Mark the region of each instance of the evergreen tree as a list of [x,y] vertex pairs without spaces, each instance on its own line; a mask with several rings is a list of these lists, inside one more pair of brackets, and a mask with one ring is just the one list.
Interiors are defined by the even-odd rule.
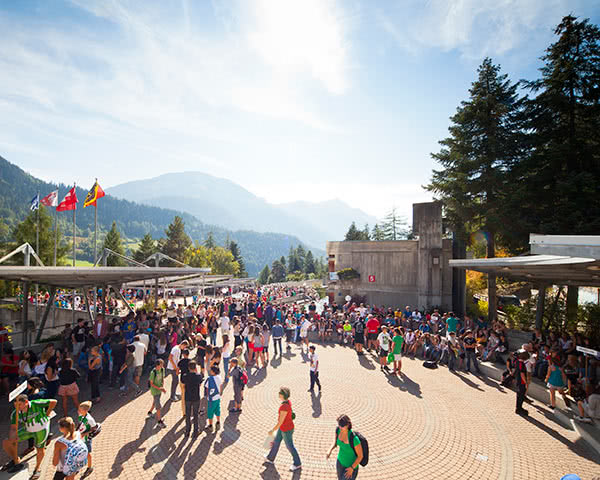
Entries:
[[[521,103],[517,96],[517,84],[512,84],[505,75],[500,74],[500,67],[492,63],[491,59],[486,58],[478,69],[478,77],[469,90],[470,99],[462,102],[455,115],[451,118],[452,124],[449,128],[450,136],[440,142],[443,150],[431,156],[443,166],[443,170],[434,170],[431,182],[427,188],[443,201],[447,217],[459,231],[467,223],[473,228],[482,229],[487,233],[487,258],[495,257],[496,237],[504,230],[505,196],[508,180],[508,172],[521,155],[522,136],[518,120],[521,109]],[[496,319],[496,276],[489,274],[488,278],[489,318]]]
[[365,225],[362,232],[362,237],[364,241],[369,241],[371,240],[370,231],[368,224],[365,224]]
[[[600,231],[600,198],[598,194],[598,180],[600,176],[600,79],[600,29],[587,19],[580,21],[568,14],[555,29],[557,40],[547,48],[542,60],[541,78],[525,84],[536,97],[527,101],[527,128],[531,133],[531,153],[517,169],[512,183],[513,189],[509,210],[520,219],[514,223],[517,244],[526,248],[529,232],[553,234],[594,235]],[[575,323],[578,300],[578,287],[569,286],[567,296],[567,314],[569,322]]]
[[263,269],[261,271],[259,275],[257,280],[259,284],[264,285],[268,283],[269,283],[270,272],[269,267],[268,265],[265,265]]
[[145,234],[140,243],[139,248],[135,251],[133,255],[133,259],[141,263],[142,263],[150,256],[158,251],[156,243],[152,237],[149,233]]
[[217,246],[215,241],[214,236],[212,231],[208,232],[207,236],[204,242],[204,246],[209,249],[212,249],[216,247]]
[[237,276],[241,278],[247,277],[248,275],[246,271],[245,266],[238,244],[234,241],[231,241],[227,244],[229,245],[229,249],[233,256],[234,261],[238,263],[239,269]]
[[355,222],[352,222],[352,223],[347,232],[344,239],[346,241],[353,241],[362,240],[362,232],[359,231],[356,226]]
[[296,255],[298,259],[298,270],[302,272],[302,270],[303,272],[305,267],[306,251],[302,245],[298,245],[296,249]]
[[296,249],[293,248],[295,247],[290,247],[290,251],[289,253],[287,265],[287,269],[288,273],[292,273],[301,270],[301,266]]
[[380,228],[383,234],[383,239],[387,240],[391,240],[395,241],[404,238],[406,234],[406,220],[402,216],[398,214],[395,206],[386,216],[381,224]]
[[[120,234],[116,227],[116,223],[114,220],[111,228],[105,237],[103,247],[109,249],[118,254],[123,255],[125,254]],[[107,259],[107,266],[125,266],[126,262],[121,258],[115,255],[110,254]]]
[[192,245],[192,241],[185,231],[185,224],[180,216],[175,216],[174,220],[168,227],[165,232],[166,234],[166,239],[162,242],[162,252],[178,261],[183,262],[185,258],[187,249]]
[[[40,205],[39,218],[39,251],[36,252],[42,261],[46,266],[52,266],[54,258],[54,243],[55,235],[53,223],[53,219],[44,206]],[[37,212],[34,211],[29,213],[25,219],[15,227],[13,235],[18,245],[28,242],[35,250],[36,246]],[[57,226],[58,230],[57,255],[57,265],[62,265],[66,264],[66,254],[71,251],[71,247],[67,244],[63,244],[61,230]]]
[[312,253],[313,252],[309,250],[306,255],[306,257],[304,267],[304,272],[307,274],[315,273],[316,272],[316,268],[314,258]]
[[385,240],[385,235],[378,223],[376,223],[373,228],[371,234],[371,239],[374,241],[381,241]]
[[272,264],[271,270],[270,281],[274,283],[283,282],[286,280],[286,275],[285,268],[279,260],[275,260]]

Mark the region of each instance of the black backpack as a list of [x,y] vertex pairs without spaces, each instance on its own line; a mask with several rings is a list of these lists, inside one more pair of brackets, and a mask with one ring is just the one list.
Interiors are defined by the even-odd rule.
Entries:
[[[363,456],[362,461],[361,459],[360,465],[364,467],[368,464],[369,460],[369,447],[367,439],[358,431],[355,432],[351,430],[349,430],[348,438],[349,444],[356,455],[355,447],[354,446],[353,437],[356,436],[359,440],[362,448]],[[338,426],[336,429],[336,434],[335,441],[337,445],[337,438],[338,440],[340,428]]]
[[360,334],[364,333],[364,326],[363,322],[359,320],[359,321],[356,322],[355,327],[356,333]]
[[431,361],[424,361],[423,364],[424,367],[430,369],[434,369],[438,368],[437,362]]

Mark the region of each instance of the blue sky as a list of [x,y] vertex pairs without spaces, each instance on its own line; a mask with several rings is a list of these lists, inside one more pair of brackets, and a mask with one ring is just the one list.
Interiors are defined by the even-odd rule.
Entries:
[[409,215],[412,203],[430,199],[422,189],[435,165],[429,157],[447,133],[448,120],[466,93],[484,56],[491,56],[513,80],[536,78],[542,52],[553,39],[552,29],[568,12],[600,24],[600,0],[438,0],[370,1],[300,0],[162,1],[22,0],[18,2],[0,2],[0,71],[0,154],[39,178],[89,186],[97,176],[102,187],[174,171],[198,170],[230,179],[272,202],[339,198],[380,218],[393,206]]

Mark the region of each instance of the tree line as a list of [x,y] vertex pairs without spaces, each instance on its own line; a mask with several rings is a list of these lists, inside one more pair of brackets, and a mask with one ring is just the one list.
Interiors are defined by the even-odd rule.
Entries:
[[301,244],[296,247],[291,247],[287,258],[284,256],[272,263],[271,268],[267,265],[261,270],[257,281],[261,284],[275,283],[287,281],[299,281],[324,277],[327,271],[327,266],[322,258],[315,258],[312,251],[305,249]]
[[393,208],[384,218],[381,222],[375,224],[371,230],[367,223],[362,230],[358,229],[355,222],[352,222],[345,236],[344,241],[393,241],[412,238],[412,232],[407,223],[406,218],[398,214],[396,208]]
[[[487,258],[494,258],[500,246],[515,255],[527,251],[529,233],[585,235],[600,233],[600,201],[598,191],[600,172],[600,29],[587,19],[581,20],[568,14],[555,29],[556,40],[548,46],[541,58],[540,77],[534,80],[521,80],[514,82],[489,58],[484,59],[471,86],[468,99],[462,102],[450,120],[449,136],[440,141],[441,150],[431,155],[441,168],[433,171],[430,183],[425,188],[443,203],[445,221],[461,246],[461,255],[464,259],[470,235],[475,232],[483,232],[487,240]],[[496,277],[488,275],[489,314],[492,319],[496,314]],[[577,313],[577,287],[569,287],[567,300]]]

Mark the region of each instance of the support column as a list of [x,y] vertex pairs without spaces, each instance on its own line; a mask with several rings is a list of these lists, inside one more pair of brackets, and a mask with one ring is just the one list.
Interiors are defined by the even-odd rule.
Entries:
[[30,282],[24,282],[23,289],[23,305],[22,312],[23,316],[22,317],[23,321],[22,336],[22,342],[24,348],[30,345],[29,339],[28,316],[28,310],[29,304],[28,300],[30,288]]
[[543,326],[543,319],[545,308],[545,302],[546,290],[547,286],[541,283],[538,287],[538,296],[536,309],[536,313],[535,328],[541,330]]
[[105,315],[106,309],[106,293],[107,287],[108,286],[104,285],[102,287],[102,304],[101,306],[102,310],[102,314],[106,320],[106,313]]
[[45,308],[38,330],[35,341],[35,343],[39,343],[41,339],[46,322],[50,312],[53,309],[56,292],[56,287],[51,285],[50,289],[48,302]]

